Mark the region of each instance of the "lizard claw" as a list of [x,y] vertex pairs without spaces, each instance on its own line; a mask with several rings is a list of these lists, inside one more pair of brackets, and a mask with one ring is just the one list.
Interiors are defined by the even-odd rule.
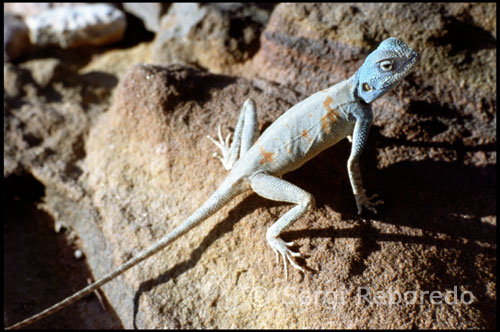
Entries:
[[379,196],[377,194],[371,195],[373,196],[368,197],[363,193],[359,196],[361,197],[356,196],[356,202],[358,210],[358,214],[362,214],[362,208],[364,207],[370,211],[376,214],[377,212],[375,208],[375,206],[385,203],[381,200],[380,200],[372,201]]
[[221,125],[219,125],[218,128],[218,140],[215,139],[208,135],[207,136],[208,139],[215,145],[220,149],[222,156],[221,156],[216,153],[213,156],[221,161],[221,162],[226,170],[230,170],[233,166],[230,160],[230,148],[229,141],[231,137],[231,133],[228,134],[225,139],[223,139],[221,129]]
[[268,237],[267,239],[269,244],[275,253],[277,260],[278,264],[280,254],[283,260],[285,277],[286,281],[288,278],[287,261],[295,268],[303,272],[305,272],[303,268],[294,261],[293,257],[303,257],[299,252],[295,252],[289,249],[288,246],[293,246],[295,242],[286,242],[279,238],[275,237]]

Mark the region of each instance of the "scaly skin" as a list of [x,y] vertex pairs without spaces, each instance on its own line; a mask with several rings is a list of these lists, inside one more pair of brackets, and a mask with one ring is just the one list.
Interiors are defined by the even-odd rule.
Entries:
[[359,164],[359,158],[366,143],[373,116],[370,103],[385,94],[406,76],[418,60],[418,54],[398,39],[391,37],[382,42],[366,59],[361,67],[352,77],[329,88],[314,94],[294,106],[282,115],[255,140],[258,130],[254,101],[248,100],[244,103],[235,131],[233,142],[229,145],[229,136],[223,141],[220,129],[218,142],[209,137],[221,150],[223,156],[217,156],[230,173],[210,198],[179,226],[155,244],[101,279],[48,309],[8,328],[20,328],[45,317],[67,306],[82,297],[87,295],[132,267],[161,250],[213,214],[238,194],[251,189],[260,196],[273,200],[294,203],[293,207],[276,221],[267,231],[266,237],[269,244],[277,256],[281,255],[284,263],[284,272],[287,277],[287,260],[294,268],[304,271],[293,259],[301,254],[288,249],[293,243],[283,241],[279,236],[283,230],[308,211],[314,207],[314,197],[302,189],[280,178],[284,174],[298,168],[324,150],[346,137],[353,143],[348,163],[348,172],[359,215],[364,207],[376,214],[375,206],[383,202],[373,200],[375,196],[367,197],[363,188]]

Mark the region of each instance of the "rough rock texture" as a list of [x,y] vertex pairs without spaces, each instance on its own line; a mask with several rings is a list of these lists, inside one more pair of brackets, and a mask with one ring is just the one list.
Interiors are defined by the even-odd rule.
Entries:
[[[4,64],[4,176],[5,180],[4,195],[5,199],[4,212],[5,257],[4,274],[6,287],[4,316],[6,324],[11,324],[38,312],[87,284],[87,279],[91,275],[84,263],[71,256],[73,251],[83,247],[88,261],[94,261],[94,265],[106,268],[106,256],[100,256],[99,236],[92,220],[96,216],[92,206],[86,206],[85,193],[78,181],[82,173],[80,163],[85,156],[84,142],[93,118],[107,108],[107,97],[117,80],[108,75],[93,73],[78,74],[77,69],[89,58],[81,51],[75,53],[58,51],[53,52],[50,57],[25,61],[18,65]],[[88,297],[73,308],[57,313],[54,317],[36,324],[31,328],[116,328],[121,325],[112,308],[103,310],[96,297]],[[82,233],[77,235],[66,220],[83,223]],[[58,206],[48,214],[45,207],[47,203]]]
[[152,62],[162,64],[173,62],[184,63],[208,68],[215,73],[223,72],[228,73],[236,66],[250,59],[259,48],[259,37],[269,17],[273,5],[261,5],[237,3],[204,4],[188,3],[177,3],[170,6],[168,13],[161,19],[161,27],[153,47]]
[[[92,280],[92,275],[85,263],[85,259],[76,259],[76,253],[81,246],[80,239],[70,230],[61,224],[55,224],[53,217],[38,207],[39,201],[44,195],[44,186],[30,175],[12,176],[3,182],[4,206],[3,223],[4,245],[4,322],[9,323],[17,321],[42,310],[74,292]],[[72,306],[30,326],[31,329],[116,329],[122,327],[121,322],[111,306],[103,307],[104,303],[95,296],[90,296]]]
[[[231,59],[231,48],[189,48],[192,53],[178,57],[215,72],[238,72],[248,78],[215,75],[183,66],[130,65],[148,57],[148,46],[109,51],[91,58],[91,55],[59,53],[4,67],[4,178],[27,173],[46,187],[42,206],[56,225],[64,224],[82,249],[96,279],[153,243],[191,214],[215,189],[227,172],[211,155],[216,149],[204,135],[215,135],[218,123],[225,129],[234,127],[242,101],[251,96],[257,102],[260,130],[265,128],[282,112],[317,89],[321,89],[352,75],[366,55],[385,37],[398,36],[421,53],[421,63],[402,84],[374,105],[375,118],[368,145],[362,158],[363,179],[369,193],[377,192],[385,202],[376,216],[368,213],[358,217],[345,167],[351,145],[345,139],[285,178],[315,195],[317,208],[299,220],[283,234],[284,240],[295,241],[305,257],[300,263],[308,269],[307,275],[292,270],[288,282],[265,240],[266,229],[290,207],[245,193],[176,243],[102,288],[124,327],[496,328],[496,4],[280,4],[274,10],[255,53],[249,53],[242,66],[223,67],[217,60],[203,62],[196,59],[213,58]],[[5,307],[6,324],[29,315],[42,308],[33,309],[37,299],[25,300],[12,309],[10,302]],[[408,302],[391,305],[377,292],[379,303],[370,303],[357,295],[385,290],[394,300],[398,293],[407,295]],[[190,46],[198,33],[202,42],[207,36],[202,19],[184,42]],[[459,303],[431,303],[440,293]],[[108,111],[109,94],[121,78]],[[11,287],[32,290],[15,279]],[[132,68],[123,76],[127,62]]]
[[[307,264],[311,274],[305,277],[295,272],[288,283],[282,277],[282,265],[274,263],[274,255],[265,242],[265,230],[278,216],[288,209],[287,205],[269,202],[254,195],[243,195],[204,224],[122,279],[124,290],[136,289],[135,297],[123,300],[124,291],[109,297],[126,326],[133,324],[140,328],[169,327],[423,327],[430,328],[488,326],[492,313],[488,310],[494,301],[493,270],[495,240],[493,235],[494,189],[488,183],[489,168],[469,171],[470,183],[462,183],[464,189],[453,188],[457,176],[468,168],[458,168],[441,163],[421,163],[389,167],[381,171],[375,171],[375,163],[366,165],[365,178],[388,200],[379,217],[364,220],[356,217],[345,168],[349,145],[345,142],[285,178],[314,193],[319,208],[296,223],[283,237],[287,240],[294,240],[308,257]],[[168,68],[137,66],[123,79],[116,93],[114,105],[93,128],[86,146],[85,177],[102,220],[99,226],[113,248],[113,260],[119,265],[172,229],[205,200],[221,181],[225,172],[209,151],[215,150],[205,138],[221,121],[224,127],[234,125],[239,107],[246,96],[254,98],[266,124],[295,101],[293,93],[283,90],[279,99],[243,80],[214,76],[181,67]],[[356,296],[363,286],[370,291],[437,291],[468,300],[470,291],[478,301],[473,304],[435,305],[428,298],[403,306],[365,303]],[[368,150],[368,160],[374,160],[374,151]],[[474,203],[466,198],[481,195]],[[438,180],[430,175],[436,172],[442,174]],[[458,211],[455,201],[464,202]]]
[[[377,117],[377,124],[391,126],[383,131],[384,135],[416,141],[446,142],[450,144],[491,144],[495,138],[496,64],[496,16],[494,4],[281,4],[276,8],[261,38],[261,48],[253,60],[255,72],[259,77],[275,81],[308,94],[325,88],[352,75],[369,52],[380,41],[390,36],[396,36],[407,42],[421,53],[421,59],[418,69],[397,89],[398,97],[393,94],[377,102],[377,109],[384,109]],[[402,118],[401,110],[407,108],[410,114]],[[412,95],[411,102],[406,98]],[[412,87],[419,87],[418,92]]]
[[495,66],[496,18],[494,4],[417,4],[401,3],[399,4],[280,4],[274,11],[261,39],[261,47],[254,60],[258,65],[260,76],[285,84],[306,92],[311,93],[349,76],[356,71],[366,55],[382,40],[390,36],[396,36],[407,42],[420,51],[421,57],[420,73],[427,79],[430,74],[441,74],[438,78],[454,82],[457,86],[463,84],[473,90],[481,87],[490,92],[495,92],[495,72],[490,66]]
[[[261,106],[264,123],[276,117],[280,110],[290,107],[297,99],[291,98],[285,102],[244,80],[213,75],[181,67],[161,67],[135,66],[122,81],[116,92],[115,103],[92,130],[86,148],[85,173],[86,181],[93,192],[94,203],[103,219],[100,226],[113,247],[117,266],[171,230],[194,210],[217,186],[225,172],[211,155],[213,148],[205,136],[211,133],[221,119],[226,119],[222,124],[228,126],[237,119],[238,109],[247,97],[253,97]],[[182,306],[190,312],[195,310],[194,303],[188,304],[184,299],[200,292],[200,288],[209,289],[218,279],[215,274],[206,272],[215,269],[228,269],[238,260],[242,262],[248,247],[244,246],[233,247],[237,242],[258,243],[258,247],[264,249],[266,245],[263,237],[243,239],[248,229],[243,227],[233,234],[224,228],[210,232],[229,232],[208,252],[222,257],[197,264],[188,261],[200,259],[192,256],[201,242],[200,255],[217,236],[206,236],[222,216],[230,210],[226,208],[214,218],[155,258],[148,265],[125,277],[125,287],[139,290],[135,297],[110,299],[128,328],[133,321],[140,328],[187,326],[176,322],[191,320],[190,326],[238,326],[237,321],[224,323],[218,319],[212,323],[194,314],[181,318],[174,312],[163,317],[160,312]],[[262,252],[248,253],[248,264],[257,263]],[[231,219],[235,222],[244,215],[238,208]],[[262,266],[250,274],[255,278],[264,272]],[[225,312],[226,308],[217,306],[210,315]],[[202,292],[198,300],[205,302],[204,296],[214,297]],[[251,224],[259,225],[259,218],[252,218]],[[247,268],[245,263],[231,273]],[[198,278],[201,282],[196,286],[191,283]],[[258,233],[264,236],[264,227]],[[176,277],[186,273],[181,279]],[[250,213],[247,207],[241,207]],[[265,89],[273,90],[265,85]]]
[[119,41],[123,36],[126,26],[126,22],[125,15],[119,10],[110,5],[104,4],[95,4],[91,5],[83,5],[71,7],[60,7],[44,11],[38,14],[26,17],[26,23],[29,28],[29,34],[32,43],[38,46],[51,46],[56,45],[63,48],[79,47],[88,45],[97,46]]

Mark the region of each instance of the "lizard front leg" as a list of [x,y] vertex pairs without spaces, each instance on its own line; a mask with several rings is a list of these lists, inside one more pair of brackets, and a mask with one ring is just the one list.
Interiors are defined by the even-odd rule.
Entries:
[[229,142],[231,134],[227,134],[225,141],[222,137],[221,126],[218,127],[218,141],[209,136],[207,136],[221,151],[222,157],[215,153],[214,156],[220,160],[226,170],[231,170],[238,157],[238,153],[240,158],[254,143],[258,135],[258,126],[255,108],[255,104],[251,99],[247,99],[241,109],[239,118],[235,129],[232,143],[229,146]]
[[293,267],[303,272],[305,270],[297,264],[292,258],[300,256],[300,253],[292,251],[287,247],[295,244],[292,242],[284,242],[279,236],[284,229],[292,224],[296,220],[306,212],[314,208],[315,202],[314,198],[311,194],[296,186],[286,181],[271,175],[263,173],[258,173],[249,178],[249,182],[252,189],[259,195],[271,200],[295,203],[296,205],[276,221],[268,230],[266,234],[266,238],[269,244],[276,254],[279,261],[279,253],[283,258],[285,276],[287,279],[287,260],[291,263]]
[[374,206],[378,205],[383,204],[382,200],[373,201],[378,197],[377,193],[369,197],[367,196],[363,187],[362,186],[361,174],[358,159],[349,159],[348,164],[348,172],[356,202],[358,214],[362,214],[362,208],[364,207],[374,213],[378,213],[377,212]]
[[359,158],[366,143],[372,119],[371,114],[371,110],[366,110],[364,113],[362,109],[354,115],[356,117],[356,121],[353,132],[351,153],[348,162],[348,173],[355,198],[358,211],[358,214],[361,214],[363,206],[374,213],[377,213],[374,206],[384,203],[381,200],[373,201],[378,195],[373,195],[370,197],[366,196],[364,188],[363,189],[359,162]]

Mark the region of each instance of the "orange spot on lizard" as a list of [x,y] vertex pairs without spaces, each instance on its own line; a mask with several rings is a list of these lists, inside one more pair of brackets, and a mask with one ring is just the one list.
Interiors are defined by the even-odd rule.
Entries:
[[301,136],[302,134],[302,137],[306,138],[309,143],[311,142],[311,137],[310,139],[309,134],[307,130],[303,130]]
[[260,148],[260,153],[263,158],[260,162],[261,166],[262,165],[268,162],[272,162],[274,159],[273,155],[275,154],[272,152],[268,152],[263,149],[261,145]]
[[321,125],[323,129],[327,134],[330,133],[331,127],[331,123],[335,122],[337,118],[339,115],[338,111],[334,109],[331,106],[332,101],[333,103],[333,98],[330,96],[328,96],[323,103],[323,105],[327,112],[321,119]]

